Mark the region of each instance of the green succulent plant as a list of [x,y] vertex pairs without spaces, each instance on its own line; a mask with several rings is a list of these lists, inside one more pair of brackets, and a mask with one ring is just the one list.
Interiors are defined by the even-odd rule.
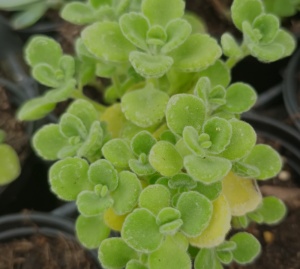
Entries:
[[[74,99],[57,124],[44,125],[33,137],[33,147],[42,158],[55,161],[48,173],[52,191],[63,200],[76,202],[80,214],[76,223],[77,236],[85,247],[99,248],[99,258],[103,267],[109,269],[190,269],[193,263],[195,269],[219,269],[233,261],[243,264],[252,262],[260,252],[260,244],[253,235],[243,231],[227,236],[231,229],[245,227],[252,221],[260,223],[275,224],[284,217],[286,210],[284,204],[275,197],[262,197],[256,182],[274,177],[280,170],[282,165],[280,155],[268,145],[256,144],[256,133],[252,126],[241,119],[241,114],[251,109],[257,98],[255,90],[248,84],[241,82],[231,83],[231,68],[239,61],[250,54],[263,62],[271,62],[291,54],[295,47],[294,37],[280,27],[278,19],[265,11],[260,0],[234,0],[231,10],[233,22],[243,32],[243,39],[240,45],[230,34],[223,34],[220,44],[208,34],[203,32],[202,21],[185,15],[185,3],[181,0],[106,1],[100,2],[90,0],[84,3],[69,3],[62,11],[62,16],[72,22],[86,25],[75,45],[76,55],[64,55],[60,46],[56,41],[44,36],[37,36],[30,40],[25,49],[25,59],[31,68],[33,77],[50,89],[45,94],[24,104],[17,114],[20,120],[33,120],[43,117],[52,111],[57,103],[70,99]],[[84,96],[83,87],[92,85],[103,94],[103,103],[99,103]],[[111,230],[119,232],[121,236],[108,238]],[[110,84],[100,84],[98,77],[110,80]]]

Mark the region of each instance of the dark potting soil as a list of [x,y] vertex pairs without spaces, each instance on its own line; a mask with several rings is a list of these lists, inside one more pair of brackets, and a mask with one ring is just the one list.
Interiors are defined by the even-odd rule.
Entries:
[[3,269],[99,269],[99,267],[86,252],[77,242],[68,239],[63,236],[53,237],[47,237],[41,234],[37,234],[27,238],[17,239],[4,243],[0,243],[0,268]]

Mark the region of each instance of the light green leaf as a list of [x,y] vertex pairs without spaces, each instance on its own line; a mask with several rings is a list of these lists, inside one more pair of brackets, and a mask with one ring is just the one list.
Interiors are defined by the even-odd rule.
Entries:
[[228,57],[237,58],[237,59],[242,57],[243,55],[243,53],[240,47],[234,37],[229,33],[224,33],[221,37],[221,43],[223,50],[224,55]]
[[228,251],[217,251],[217,256],[219,260],[220,261],[224,264],[226,264],[226,265],[231,263],[233,259],[233,255],[232,252]]
[[186,236],[190,237],[194,237],[200,235],[201,233],[208,225],[212,216],[213,207],[211,201],[203,195],[196,192],[192,191],[182,193],[177,203],[177,208],[181,213],[181,217],[183,224],[181,230]]
[[167,39],[164,46],[162,47],[161,52],[164,54],[168,53],[175,49],[179,46],[188,38],[191,33],[192,29],[191,25],[185,20],[181,19],[177,19],[170,21],[167,25],[166,29]]
[[205,184],[211,184],[221,180],[225,176],[227,175],[231,168],[231,162],[226,159],[218,157],[208,156],[204,158],[191,155],[187,155],[189,156],[184,157],[184,165],[189,175],[193,177],[194,180],[199,181]]
[[44,117],[45,116],[55,108],[56,104],[57,103],[47,101],[47,99],[43,97],[38,97],[30,100],[26,102],[26,103],[22,105],[17,114],[17,118],[22,121],[31,121],[39,119]]
[[238,83],[240,82],[232,84],[227,90],[226,93],[226,104],[224,108],[228,111],[233,113],[237,113],[239,114],[248,111],[255,103],[257,99],[257,95],[254,89],[249,85],[244,83]]
[[51,186],[51,190],[60,198],[64,200],[70,201],[75,200],[80,192],[84,190],[89,190],[91,187],[90,183],[89,183],[87,174],[88,172],[88,163],[84,159],[76,158],[69,158],[64,159],[57,162],[52,165],[49,171],[49,178]]
[[155,215],[156,215],[160,212],[159,211],[166,207],[170,206],[171,196],[170,191],[165,187],[163,185],[155,184],[156,185],[151,185],[145,188],[141,193],[139,199],[139,207],[148,209],[149,210]]
[[134,136],[131,141],[131,147],[134,153],[138,155],[138,156],[143,153],[147,155],[149,154],[150,150],[155,143],[156,143],[156,139],[152,136],[150,132],[146,131],[141,131]]
[[208,268],[212,269],[216,269],[215,265],[216,263],[216,259],[215,254],[213,249],[201,248],[197,255],[195,259],[195,269],[208,269]]
[[77,197],[76,204],[79,212],[85,217],[99,216],[102,213],[107,209],[113,204],[113,200],[107,196],[103,197],[100,196],[93,191],[82,191]]
[[81,215],[77,218],[75,226],[76,232],[76,234],[78,238],[82,245],[88,248],[95,248],[99,247],[100,243],[109,236],[110,230],[104,223],[104,222],[101,216],[89,217],[85,217]]
[[184,72],[195,72],[200,71],[214,64],[219,58],[222,54],[222,50],[214,39],[205,34],[193,34],[180,46],[176,49],[171,52],[169,56],[172,56],[174,60],[174,67]]
[[148,49],[146,42],[147,32],[149,29],[149,23],[147,19],[141,14],[133,12],[127,14],[125,14],[121,17],[119,21],[121,30],[124,36],[133,44],[137,47],[141,49],[146,50]]
[[64,113],[61,118],[59,124],[59,128],[62,135],[63,135],[67,138],[74,137],[78,137],[82,139],[85,139],[87,136],[88,132],[82,121],[77,117],[69,113]]
[[256,17],[263,13],[263,5],[261,1],[257,0],[250,0],[246,1],[242,0],[235,0],[232,5],[231,8],[232,19],[236,27],[240,30],[242,30],[242,25],[245,20],[251,24],[252,24]]
[[159,249],[155,251],[149,255],[149,267],[152,269],[190,269],[192,265],[191,262],[190,258],[185,249],[184,249],[180,246],[173,241],[175,241],[172,236],[168,236]]
[[274,42],[279,44],[283,46],[284,48],[284,57],[291,55],[294,50],[295,50],[296,44],[295,38],[289,33],[287,31],[280,29],[277,34],[277,35],[274,40]]
[[59,63],[59,65],[61,69],[63,72],[63,78],[65,82],[66,82],[74,76],[75,72],[75,61],[73,57],[69,55],[63,55],[60,60]]
[[226,158],[230,160],[237,160],[249,154],[254,146],[256,142],[256,134],[253,128],[247,123],[243,121],[237,120],[231,120],[230,123],[232,127],[232,134],[230,143],[225,150],[219,155],[222,157]]
[[216,249],[218,251],[231,251],[235,249],[236,247],[236,243],[232,241],[224,241],[223,243],[219,245]]
[[95,19],[93,8],[87,4],[78,2],[70,2],[65,5],[62,10],[60,14],[63,19],[74,24],[78,25],[82,25],[89,24],[95,21],[96,17]]
[[230,238],[230,241],[232,241],[236,243],[237,247],[232,251],[235,262],[236,261],[241,264],[246,264],[251,262],[259,255],[261,250],[261,246],[258,240],[251,234],[244,232],[239,232]]
[[1,9],[11,11],[21,9],[25,7],[23,6],[27,6],[25,5],[31,4],[37,1],[38,0],[14,0],[10,1],[4,0],[0,0],[0,7]]
[[170,21],[174,19],[182,17],[184,13],[184,9],[185,5],[184,1],[180,0],[171,0],[167,1],[153,0],[145,0],[142,4],[142,10],[143,14],[147,17],[152,25],[159,24],[159,25],[164,26]]
[[137,51],[132,51],[129,56],[129,59],[136,72],[142,76],[146,78],[158,78],[163,76],[171,67],[173,63],[173,59],[171,57],[162,55],[152,55]]
[[38,155],[47,160],[57,160],[58,158],[58,152],[64,147],[68,145],[68,140],[60,133],[59,126],[56,124],[49,124],[44,126],[35,133],[33,137],[33,146]]
[[174,145],[166,141],[159,141],[152,147],[149,156],[149,161],[153,168],[161,174],[161,175],[166,176],[172,176],[176,174],[182,169],[183,165],[183,160],[181,156],[176,149]]
[[154,168],[147,162],[146,163],[142,161],[133,159],[129,160],[129,163],[128,163],[131,170],[132,171],[139,176],[146,176],[154,174],[156,172]]
[[90,181],[91,182],[95,184],[99,184],[103,185],[107,187],[109,191],[113,191],[117,188],[118,184],[118,175],[117,171],[110,162],[104,159],[101,159],[91,164],[88,171],[88,177]]
[[58,67],[60,58],[61,58],[62,54],[62,50],[60,46],[54,39],[44,36],[36,36],[31,39],[27,45],[25,49],[25,58],[28,64],[32,67],[40,63],[47,64],[54,68]]
[[56,89],[49,90],[44,96],[44,99],[48,100],[49,102],[58,103],[66,100],[70,98],[72,94],[73,91],[75,91],[75,87],[76,81],[77,80],[71,79],[69,81],[65,83],[60,87]]
[[103,267],[113,269],[120,269],[124,268],[129,261],[133,259],[137,259],[138,255],[135,250],[134,250],[127,245],[121,238],[113,237],[115,238],[109,238],[102,241],[98,252],[98,256],[100,261],[103,266]]
[[125,242],[131,247],[139,252],[150,253],[158,249],[161,244],[164,236],[160,234],[158,225],[156,223],[156,219],[154,215],[148,210],[144,208],[138,208],[140,209],[135,209],[132,213],[127,216],[123,224],[121,235]]
[[81,34],[82,39],[87,49],[94,55],[98,58],[102,60],[110,62],[123,63],[128,61],[129,53],[136,48],[123,36],[123,35],[118,24],[115,22],[98,22],[84,29]]
[[[170,207],[166,207],[162,208],[157,216],[156,220],[157,224],[160,226],[160,230],[165,224],[169,224],[174,222],[175,221],[180,219],[181,217],[181,212],[177,209]],[[181,220],[181,224],[179,227],[184,223]],[[173,234],[174,236],[174,233]]]
[[140,181],[137,176],[133,173],[128,171],[123,171],[119,173],[119,182],[117,188],[111,193],[111,197],[112,197],[114,201],[113,208],[115,212],[119,215],[123,215],[127,213],[132,211],[135,206],[137,205],[139,196],[141,191],[142,191],[142,187]]
[[126,118],[138,126],[146,128],[159,123],[164,119],[166,106],[169,99],[169,96],[165,93],[152,87],[152,86],[146,86],[145,88],[130,92],[124,95],[121,102],[122,110]]
[[7,184],[11,182],[19,176],[21,172],[21,167],[19,159],[17,154],[13,148],[9,145],[5,144],[0,144],[0,186]]
[[259,41],[262,43],[267,44],[273,41],[278,32],[280,26],[280,22],[278,18],[274,15],[270,14],[261,14],[260,16],[256,17],[253,23],[254,28],[259,30],[262,36],[261,40]]
[[200,192],[198,193],[202,194],[212,201],[218,198],[218,197],[221,193],[222,189],[222,182],[220,181],[213,183],[208,185],[198,181],[197,184],[197,185],[194,190]]
[[167,125],[171,131],[178,134],[182,134],[183,130],[185,126],[190,126],[194,127],[198,131],[200,131],[205,118],[205,106],[202,100],[195,96],[188,94],[178,94],[171,97],[167,105],[166,112]]
[[154,25],[152,26],[151,26],[147,33],[147,37],[146,41],[149,46],[163,46],[165,43],[167,39],[167,35],[165,30],[162,26],[158,25]]
[[184,141],[189,150],[193,152],[195,155],[202,156],[202,158],[205,154],[205,150],[202,148],[200,143],[199,142],[199,136],[197,130],[191,126],[186,126],[183,131],[183,135],[182,133],[183,139]]
[[126,264],[126,268],[124,269],[148,269],[148,267],[139,261],[137,260],[131,260]]
[[206,121],[203,127],[203,132],[209,135],[212,145],[208,149],[209,152],[214,154],[218,154],[222,152],[229,145],[232,133],[232,130],[231,125],[227,120],[217,117],[212,117]]
[[102,148],[102,152],[105,158],[112,163],[115,167],[120,168],[127,168],[128,166],[128,161],[134,157],[129,145],[124,139],[117,138],[112,140],[111,140],[105,144]]
[[197,186],[197,182],[192,179],[188,174],[184,173],[180,173],[175,175],[168,181],[168,186],[172,189],[178,189],[182,188],[193,189]]
[[56,88],[60,86],[62,83],[62,81],[57,78],[55,71],[49,64],[39,63],[32,68],[32,76],[39,82],[44,85],[52,88]]
[[263,198],[262,205],[254,212],[261,214],[263,218],[263,222],[269,225],[276,224],[282,220],[286,215],[287,211],[287,209],[285,205],[281,200],[276,197],[272,196],[267,197]]
[[242,162],[252,166],[253,166],[259,169],[259,174],[256,179],[261,179],[263,180],[271,178],[275,176],[280,172],[282,165],[282,163],[280,155],[271,147],[267,145],[261,144],[259,144],[254,147],[250,153]]

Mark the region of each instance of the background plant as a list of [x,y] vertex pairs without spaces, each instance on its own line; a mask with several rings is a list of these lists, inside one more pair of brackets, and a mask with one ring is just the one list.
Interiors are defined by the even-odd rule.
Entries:
[[[257,98],[255,91],[251,86],[242,82],[230,83],[231,68],[244,57],[251,55],[265,62],[271,62],[291,54],[295,46],[294,38],[280,27],[277,17],[266,12],[260,0],[234,0],[231,10],[234,24],[243,32],[243,41],[239,43],[229,34],[223,34],[220,44],[207,34],[199,31],[201,22],[196,19],[184,19],[184,1],[143,0],[139,1],[110,1],[97,5],[95,1],[68,4],[62,11],[63,17],[79,24],[88,24],[75,44],[76,56],[64,55],[59,44],[50,38],[42,36],[34,37],[28,44],[25,51],[25,57],[32,70],[33,77],[50,88],[44,95],[25,103],[18,113],[18,117],[23,120],[33,120],[43,117],[52,111],[58,103],[71,98],[75,99],[57,123],[44,126],[33,136],[33,145],[39,155],[48,160],[58,160],[49,171],[51,189],[62,199],[76,202],[80,214],[76,223],[77,236],[85,246],[92,248],[99,247],[99,258],[104,268],[149,269],[173,268],[184,269],[191,268],[192,260],[196,269],[219,268],[234,261],[242,264],[251,263],[260,252],[260,244],[254,236],[246,232],[238,232],[230,237],[226,236],[232,227],[245,228],[252,221],[260,223],[275,224],[283,218],[286,210],[284,204],[275,197],[262,197],[256,182],[274,177],[281,170],[281,159],[278,153],[269,146],[256,143],[256,133],[250,125],[240,119],[240,114],[251,109]],[[91,100],[82,93],[85,85],[92,85],[103,93],[103,105]],[[107,86],[99,83],[98,77],[109,79],[112,83]],[[108,237],[111,230],[120,232],[120,237]],[[225,62],[220,58],[227,57]]]

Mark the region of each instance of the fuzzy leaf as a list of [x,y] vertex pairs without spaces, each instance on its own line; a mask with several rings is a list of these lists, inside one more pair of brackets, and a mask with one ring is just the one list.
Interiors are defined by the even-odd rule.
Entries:
[[109,236],[110,230],[104,223],[102,218],[101,216],[89,217],[85,217],[81,215],[77,218],[75,226],[76,232],[76,234],[82,245],[90,249],[99,247],[100,243]]
[[254,147],[250,153],[243,161],[245,164],[256,167],[259,171],[259,176],[258,174],[257,179],[261,179],[263,180],[271,178],[275,176],[280,172],[282,165],[282,163],[280,155],[271,147],[267,145],[261,144],[255,146]]
[[103,197],[101,197],[93,191],[82,191],[77,197],[76,204],[79,212],[85,217],[99,216],[102,213],[113,204],[113,200],[107,196]]
[[170,55],[174,58],[174,67],[184,72],[196,72],[202,70],[215,63],[217,59],[221,56],[222,52],[216,41],[212,38],[205,34],[193,34],[180,46],[176,49],[172,51]]
[[208,268],[212,269],[216,269],[215,266],[216,260],[214,251],[211,249],[202,248],[198,253],[195,259],[195,269],[208,269]]
[[149,156],[149,161],[153,168],[161,174],[161,175],[166,176],[172,176],[176,174],[182,169],[183,165],[183,160],[181,156],[176,149],[174,145],[166,141],[159,141],[152,147]]
[[123,35],[118,24],[115,22],[98,22],[100,23],[95,23],[88,27],[83,30],[81,35],[85,46],[91,53],[102,60],[106,61],[119,63],[123,63],[128,61],[129,53],[136,48],[123,36]]
[[164,119],[166,106],[169,99],[169,96],[165,93],[152,87],[147,87],[145,88],[130,92],[124,95],[122,99],[122,110],[126,118],[138,126],[146,128],[159,123]]
[[[139,252],[150,253],[158,249],[161,244],[164,236],[160,234],[158,225],[156,223],[156,218],[149,210],[142,208],[139,209],[135,209],[131,214],[127,216],[123,225],[121,234],[125,242],[131,247]],[[144,232],[147,231],[147,233]]]
[[240,47],[237,43],[235,39],[232,35],[228,33],[224,33],[221,37],[221,43],[223,50],[223,52],[225,56],[234,58],[238,58],[242,57],[242,51]]
[[150,132],[146,131],[141,131],[135,135],[131,141],[131,147],[134,153],[138,155],[138,156],[143,153],[147,155],[149,154],[150,150],[152,147],[156,142],[155,138],[152,136]]
[[118,184],[118,175],[117,171],[110,162],[104,159],[101,159],[91,164],[88,171],[88,175],[89,181],[95,184],[99,184],[103,185],[107,187],[109,191],[113,191],[117,188]]
[[261,1],[257,0],[243,1],[245,0],[235,0],[232,5],[231,8],[232,19],[236,27],[240,30],[242,30],[242,25],[245,20],[251,24],[255,19],[257,17],[263,12],[263,5]]
[[259,30],[262,36],[260,42],[267,44],[273,41],[279,29],[280,25],[279,19],[274,15],[270,14],[261,14],[260,16],[256,17],[256,18],[253,23],[254,28]]
[[61,160],[57,162],[52,165],[49,171],[49,177],[51,186],[51,190],[60,198],[64,200],[70,201],[75,200],[80,192],[84,190],[90,190],[91,186],[88,180],[87,174],[88,172],[88,163],[84,159],[76,158],[68,158]]
[[196,155],[203,157],[205,153],[204,149],[201,146],[199,142],[199,136],[197,130],[191,126],[186,126],[184,129],[182,134],[183,138],[184,141],[189,150],[193,152]]
[[132,51],[129,56],[129,59],[136,72],[142,76],[146,78],[157,78],[161,77],[170,69],[173,64],[173,60],[171,57],[163,55],[152,55],[137,51]]
[[72,94],[73,91],[75,91],[75,87],[76,81],[73,79],[71,79],[67,82],[62,84],[59,88],[50,90],[44,96],[44,100],[45,98],[48,102],[57,103],[64,101],[70,98]]
[[230,143],[226,148],[219,156],[226,158],[230,160],[237,160],[249,154],[254,146],[256,142],[256,134],[252,126],[247,123],[243,121],[237,120],[231,120],[230,123],[232,127],[232,134]]
[[156,215],[160,212],[159,211],[166,207],[170,206],[171,196],[170,191],[165,187],[162,185],[155,184],[157,185],[151,185],[145,188],[141,193],[139,199],[139,207],[148,209],[150,211],[155,215]]
[[263,222],[269,225],[274,224],[276,224],[282,220],[285,216],[287,212],[286,206],[285,205],[281,200],[276,197],[272,196],[267,197],[263,198],[262,204],[255,212],[259,214],[263,217]]
[[[160,226],[160,230],[161,229],[163,225],[168,224],[180,219],[181,218],[181,214],[180,211],[174,208],[170,207],[165,207],[163,208],[162,208],[157,216],[156,223]],[[181,226],[183,222],[181,220]]]
[[154,168],[147,162],[147,163],[142,162],[139,160],[132,159],[128,161],[130,162],[128,163],[131,170],[132,171],[139,176],[146,176],[154,174],[156,172]]
[[66,138],[71,137],[78,136],[82,139],[85,139],[88,133],[82,121],[77,117],[69,113],[64,113],[61,118],[59,124],[60,131]]
[[37,1],[35,0],[13,0],[8,2],[7,0],[0,0],[0,7],[1,9],[10,11],[17,10],[25,5],[31,4]]
[[131,13],[125,14],[121,17],[119,21],[121,30],[125,37],[133,44],[137,47],[141,49],[146,50],[148,49],[146,42],[147,31],[149,30],[149,24],[148,20],[141,14],[132,12]]
[[118,138],[111,140],[105,144],[102,148],[102,152],[105,158],[112,163],[115,167],[120,168],[127,168],[128,166],[128,161],[133,158],[134,158],[133,154],[131,151],[130,147],[126,141],[122,139]]
[[218,154],[225,150],[225,148],[229,145],[232,133],[232,129],[230,123],[226,120],[221,118],[215,117],[208,119],[205,123],[203,127],[203,132],[209,135],[212,145],[208,149],[209,152],[214,154]]
[[103,240],[101,244],[98,252],[98,256],[101,263],[105,268],[116,269],[121,269],[125,267],[126,265],[130,260],[138,258],[138,257],[137,253],[124,242],[123,239],[114,237],[115,238],[110,238]]
[[146,41],[149,46],[160,46],[164,45],[167,39],[167,35],[165,30],[162,26],[158,25],[154,25],[152,26],[151,26],[147,33],[147,37]]
[[231,168],[231,162],[226,159],[218,157],[208,156],[204,158],[191,155],[187,155],[189,156],[184,157],[184,165],[189,175],[193,177],[193,179],[202,183],[206,184],[210,184],[221,180],[225,176],[227,175]]
[[171,0],[167,1],[153,0],[145,0],[142,4],[142,10],[143,14],[147,17],[152,25],[158,24],[162,26],[164,26],[170,21],[174,19],[182,17],[184,13],[184,5],[185,7],[184,1],[180,0]]
[[235,249],[236,247],[236,243],[232,241],[225,241],[215,249],[218,251],[231,251]]
[[58,153],[63,147],[68,145],[68,140],[61,133],[57,124],[49,124],[44,126],[35,133],[33,139],[33,146],[36,151],[38,155],[47,160],[57,160],[58,158]]
[[181,229],[182,232],[189,237],[194,237],[200,235],[201,233],[208,225],[212,216],[213,207],[211,201],[203,195],[202,195],[197,192],[193,191],[184,192],[180,197],[177,203],[177,208],[181,213],[181,218],[183,222]]
[[35,65],[32,70],[32,76],[39,82],[44,85],[52,88],[56,88],[59,87],[62,82],[58,80],[57,76],[56,78],[55,70],[48,64],[43,63],[39,63]]
[[246,264],[251,262],[259,255],[261,250],[261,246],[258,240],[251,234],[244,232],[239,232],[230,238],[230,241],[232,241],[236,243],[237,247],[232,251],[235,262],[236,261],[241,264]]
[[119,173],[119,182],[117,188],[111,193],[111,197],[112,197],[114,201],[113,207],[114,211],[119,215],[122,215],[129,212],[133,210],[133,208],[137,205],[139,196],[142,189],[142,187],[140,181],[137,176],[133,173],[128,171],[123,171]]
[[233,255],[232,252],[228,251],[217,251],[217,256],[220,261],[224,264],[229,264],[231,263],[233,259]]
[[197,186],[197,182],[194,181],[188,174],[184,173],[180,173],[175,175],[168,181],[168,186],[172,189],[176,189],[185,188],[192,189],[196,187]]
[[192,29],[191,25],[185,20],[181,19],[177,19],[168,23],[166,30],[167,37],[166,44],[162,47],[161,52],[164,54],[168,53],[175,49],[183,43],[188,37],[191,33]]
[[40,63],[47,64],[54,68],[58,67],[60,58],[62,57],[62,50],[60,46],[54,39],[44,36],[39,36],[32,38],[25,48],[25,58],[28,64],[32,67]]
[[197,185],[194,190],[200,192],[198,193],[202,194],[212,201],[216,199],[221,193],[222,189],[222,182],[220,181],[207,185],[203,183],[198,181],[197,184]]
[[166,110],[166,117],[168,126],[171,131],[178,134],[182,134],[183,130],[185,126],[190,126],[194,127],[198,131],[200,131],[205,118],[205,106],[202,100],[193,95],[187,94],[178,94],[171,97],[168,103]]
[[9,145],[5,144],[0,144],[0,186],[7,184],[11,182],[18,177],[21,171],[21,168],[19,159],[17,154],[13,148]]
[[88,5],[84,3],[76,2],[70,2],[72,3],[67,3],[63,8],[60,15],[65,20],[74,24],[78,25],[82,25],[89,24],[95,21],[96,17],[95,19],[93,8]]
[[148,269],[148,267],[139,261],[137,260],[131,260],[126,264],[126,268],[124,269]]

